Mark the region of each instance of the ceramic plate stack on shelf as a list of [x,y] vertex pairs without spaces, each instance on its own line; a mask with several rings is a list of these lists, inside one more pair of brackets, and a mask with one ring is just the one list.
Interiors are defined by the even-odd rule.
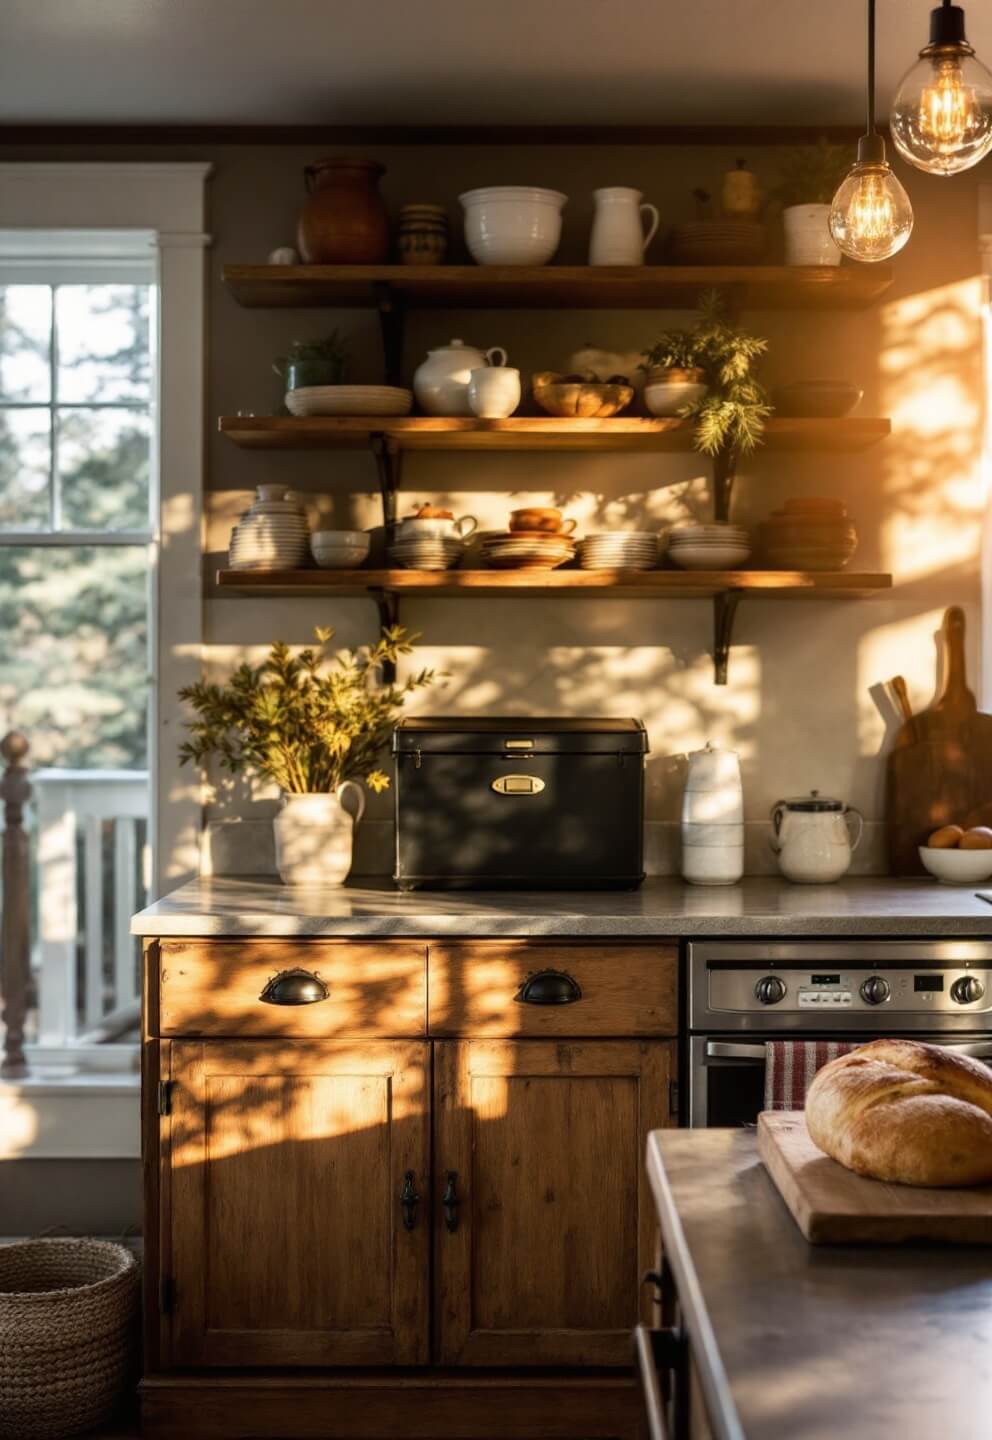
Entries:
[[511,531],[492,536],[482,541],[481,549],[484,564],[487,568],[506,569],[554,569],[573,558],[575,551],[575,543],[571,536],[552,532]]
[[581,568],[589,570],[608,569],[647,570],[656,568],[658,557],[658,537],[654,532],[614,531],[589,536],[582,543],[580,560]]
[[705,571],[738,569],[748,561],[751,551],[749,533],[745,528],[728,524],[697,524],[691,523],[674,526],[668,537],[668,555],[672,562],[680,568]]
[[818,571],[841,570],[848,564],[857,549],[858,536],[843,503],[834,499],[809,497],[786,501],[782,509],[773,513],[762,527],[762,547],[769,563],[775,569]]
[[263,485],[258,487],[256,500],[232,531],[228,561],[232,569],[256,569],[271,570],[294,569],[304,565],[308,558],[308,525],[300,507],[290,492],[283,485]]
[[441,536],[418,536],[411,538],[397,538],[388,545],[388,557],[391,563],[407,569],[440,571],[457,568],[464,553],[464,543],[459,539]]
[[291,415],[298,417],[319,416],[354,416],[371,415],[404,416],[410,413],[413,403],[413,391],[397,387],[374,385],[329,385],[297,388],[286,393],[285,404]]

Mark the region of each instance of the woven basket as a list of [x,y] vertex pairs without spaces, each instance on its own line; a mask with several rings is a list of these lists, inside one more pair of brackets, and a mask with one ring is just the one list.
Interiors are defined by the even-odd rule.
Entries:
[[60,1440],[91,1428],[108,1418],[119,1402],[129,1375],[137,1333],[139,1274],[136,1259],[124,1246],[90,1239],[45,1238],[0,1247],[0,1437],[4,1440]]

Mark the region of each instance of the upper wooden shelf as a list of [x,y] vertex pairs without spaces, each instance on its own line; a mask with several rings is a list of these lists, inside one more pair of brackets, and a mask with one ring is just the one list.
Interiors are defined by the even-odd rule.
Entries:
[[692,266],[591,267],[583,266],[261,266],[227,265],[222,272],[225,285],[240,304],[250,307],[368,307],[398,299],[409,306],[427,308],[487,308],[668,309],[693,308],[702,292],[713,287],[729,293],[739,305],[751,308],[800,309],[856,308],[870,305],[892,285],[892,269],[887,266]]
[[257,594],[297,594],[351,596],[373,593],[494,596],[547,596],[556,592],[629,598],[706,598],[726,594],[831,598],[862,598],[891,587],[891,575],[847,572],[733,571],[700,572],[669,570],[635,571],[562,569],[552,570],[477,570],[419,571],[402,569],[335,571],[318,570],[262,571],[221,569],[217,574],[217,585],[226,590]]
[[[360,417],[222,416],[219,421],[220,432],[240,447],[266,449],[341,449],[367,446],[372,435],[383,435],[395,450],[508,450],[674,452],[692,450],[694,426],[692,420],[617,417],[601,420],[543,417],[513,417],[504,421],[446,417]],[[764,449],[772,451],[856,452],[870,447],[891,433],[891,421],[883,418],[811,419],[774,418],[767,422]]]

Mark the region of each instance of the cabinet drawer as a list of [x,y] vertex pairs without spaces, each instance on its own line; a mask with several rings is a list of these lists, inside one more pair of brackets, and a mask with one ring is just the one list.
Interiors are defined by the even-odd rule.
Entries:
[[[161,941],[159,948],[160,1033],[164,1036],[283,1036],[306,1037],[420,1036],[426,1034],[426,948],[423,944],[397,942],[263,941]],[[267,1001],[260,998],[270,982],[283,975],[283,983]],[[285,972],[304,971],[304,975],[286,980]],[[320,998],[293,1003],[314,994]]]
[[429,1027],[431,1035],[490,1037],[531,1036],[609,1036],[676,1035],[677,1029],[678,952],[676,946],[607,944],[544,944],[483,941],[431,945],[429,967]]

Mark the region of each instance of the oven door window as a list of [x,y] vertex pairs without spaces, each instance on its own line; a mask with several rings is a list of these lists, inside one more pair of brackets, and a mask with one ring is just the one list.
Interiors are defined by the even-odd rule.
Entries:
[[764,1106],[765,1064],[763,1057],[752,1059],[709,1059],[705,1067],[706,1122],[707,1128],[729,1128],[756,1124],[758,1115]]

